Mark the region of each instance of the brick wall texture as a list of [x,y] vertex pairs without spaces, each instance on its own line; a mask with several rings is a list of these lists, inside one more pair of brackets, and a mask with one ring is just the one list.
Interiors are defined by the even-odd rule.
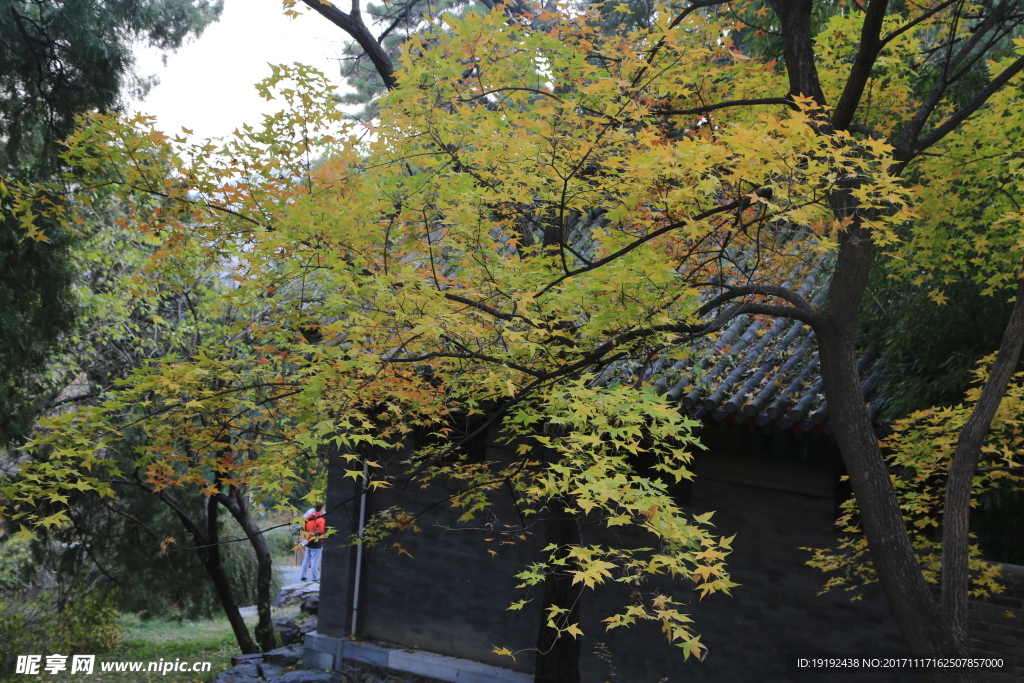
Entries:
[[[861,599],[852,602],[850,593],[818,594],[824,577],[804,564],[809,555],[802,547],[828,547],[834,540],[837,469],[835,457],[803,447],[787,458],[777,446],[759,454],[711,450],[697,464],[697,477],[687,496],[694,512],[716,511],[712,520],[721,535],[737,535],[728,561],[736,587],[731,596],[718,594],[699,599],[688,582],[663,583],[658,588],[685,602],[708,653],[703,661],[685,660],[680,650],[669,645],[653,623],[606,631],[600,622],[628,599],[617,586],[585,592],[581,605],[584,683],[652,683],[684,681],[908,682],[920,680],[913,671],[794,672],[788,668],[787,655],[800,653],[907,654],[878,586],[861,592]],[[386,490],[369,494],[370,510],[397,504],[410,511],[429,509],[418,518],[422,531],[394,538],[411,557],[385,545],[365,552],[357,635],[528,672],[532,670],[534,645],[539,622],[538,595],[528,596],[514,575],[537,558],[544,537],[540,525],[513,544],[502,544],[492,529],[521,526],[509,493],[497,493],[491,517],[459,524],[458,513],[443,505],[428,507],[452,493],[442,485],[428,489]],[[332,469],[329,522],[339,533],[325,549],[319,632],[336,638],[349,635],[354,550],[343,541],[354,531],[357,501],[351,482]],[[972,604],[972,647],[977,655],[993,655],[1024,662],[1024,576],[1013,575],[1011,592]],[[593,525],[583,527],[583,542],[633,544],[646,541]],[[994,683],[1022,680],[1024,667],[984,675]],[[524,597],[538,597],[522,610],[508,612],[507,605]],[[492,653],[495,646],[522,652],[514,660]],[[492,445],[490,457],[503,455]]]

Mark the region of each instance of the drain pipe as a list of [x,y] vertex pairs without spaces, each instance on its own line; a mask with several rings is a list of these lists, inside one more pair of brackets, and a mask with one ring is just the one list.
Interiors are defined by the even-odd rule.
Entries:
[[352,615],[350,635],[355,638],[357,632],[361,579],[361,574],[363,555],[363,539],[366,516],[366,503],[368,484],[368,463],[364,459],[363,466],[363,482],[360,503],[358,527],[358,536],[359,542],[357,546],[352,609]]

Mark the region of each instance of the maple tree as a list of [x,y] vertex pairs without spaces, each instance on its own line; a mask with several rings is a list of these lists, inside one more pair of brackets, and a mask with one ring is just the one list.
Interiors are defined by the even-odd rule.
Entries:
[[[162,262],[167,244],[158,233],[127,229],[123,201],[101,187],[59,210],[69,212],[78,237],[73,266],[82,275],[75,288],[81,319],[61,346],[54,374],[72,380],[49,406],[42,427],[72,430],[72,441],[59,448],[18,452],[41,458],[34,468],[39,473],[58,471],[68,448],[88,443],[97,449],[103,467],[89,473],[94,486],[68,480],[63,491],[34,502],[32,512],[45,532],[40,541],[60,536],[64,526],[86,536],[100,511],[109,510],[143,528],[163,553],[194,553],[232,627],[242,652],[255,652],[276,647],[271,615],[272,568],[269,548],[253,511],[261,502],[250,497],[246,483],[225,477],[225,468],[196,453],[216,441],[219,458],[232,459],[224,452],[234,445],[239,461],[250,459],[264,432],[273,432],[272,411],[248,410],[234,399],[229,357],[246,358],[252,338],[244,334],[226,338],[223,333],[227,322],[259,323],[269,310],[222,299],[217,256],[177,249],[173,262]],[[224,511],[234,520],[255,557],[255,600],[259,617],[254,641],[238,610],[243,590],[231,580],[227,559],[233,555],[224,545]],[[217,353],[216,375],[207,378],[224,400],[198,416],[203,429],[177,429],[175,419],[154,419],[171,410],[181,392],[195,388],[195,378],[206,374],[200,359]],[[184,529],[187,543],[178,543],[173,536],[153,537],[154,515],[146,515],[144,523],[131,514],[131,502],[146,495]],[[0,487],[9,519],[18,520],[23,499],[20,481],[11,486],[5,479]],[[132,210],[160,215],[161,198],[133,201]],[[87,537],[75,546],[89,548],[89,558],[103,570],[95,555],[104,555]],[[115,396],[127,377],[134,381],[134,390]],[[158,466],[137,455],[148,450],[160,460]],[[246,420],[242,435],[227,436],[240,420]],[[170,369],[181,358],[188,358],[185,370]],[[161,374],[152,373],[155,362],[164,366]],[[182,420],[196,419],[196,414],[176,415]],[[136,428],[147,421],[150,429]]]
[[[912,653],[965,654],[969,495],[981,442],[1011,375],[1024,334],[1024,297],[1019,297],[1002,347],[966,428],[946,482],[941,607],[929,592],[863,399],[856,369],[856,317],[876,253],[899,257],[906,277],[933,284],[938,305],[946,279],[968,271],[1001,296],[1019,276],[1020,125],[1021,15],[1015,2],[892,6],[879,0],[812,19],[813,2],[779,2],[744,7],[773,23],[781,36],[782,61],[719,1],[657,8],[646,25],[611,29],[601,14],[578,5],[447,18],[406,42],[399,69],[381,74],[393,90],[378,102],[380,120],[356,127],[336,111],[324,79],[305,67],[277,67],[262,92],[282,98],[284,111],[218,144],[167,138],[145,120],[92,119],[69,143],[68,161],[126,197],[161,197],[160,212],[145,204],[124,223],[159,235],[164,246],[153,260],[171,269],[197,255],[221,269],[223,305],[263,305],[267,316],[225,323],[218,340],[253,335],[252,351],[239,355],[219,340],[210,352],[172,358],[135,373],[94,412],[79,412],[39,435],[34,446],[53,453],[28,470],[20,519],[33,522],[30,504],[73,486],[107,490],[89,470],[105,466],[97,435],[120,439],[107,410],[137,403],[153,408],[139,460],[151,485],[162,491],[210,472],[209,496],[241,483],[270,500],[294,474],[294,463],[330,443],[351,463],[350,476],[381,486],[372,449],[392,447],[415,428],[435,428],[436,441],[413,456],[410,476],[423,482],[441,476],[461,482],[455,502],[472,515],[486,508],[488,491],[511,485],[526,509],[547,519],[545,556],[521,575],[526,584],[544,584],[544,626],[538,645],[537,681],[572,680],[577,591],[613,580],[635,586],[634,601],[608,620],[611,627],[654,619],[689,656],[705,649],[680,604],[643,586],[658,573],[692,578],[704,594],[731,587],[724,563],[730,544],[673,502],[667,483],[687,476],[693,425],[646,384],[658,361],[681,359],[688,339],[713,334],[741,313],[794,318],[815,329],[832,421],[854,489],[875,572]],[[581,543],[572,529],[582,515],[649,531],[651,548],[627,549]],[[458,447],[493,426],[516,438],[516,461],[473,463],[455,458]],[[328,3],[311,4],[364,44],[358,3],[346,14]],[[790,285],[831,266],[826,297],[818,306]],[[482,426],[464,435],[443,426],[456,414],[480,416]],[[30,191],[9,204],[36,237]],[[925,670],[926,680],[973,680],[971,671]],[[653,462],[657,477],[637,474],[637,454]],[[950,172],[950,165],[978,167],[969,177]]]
[[[875,2],[844,12],[840,3],[778,2],[739,4],[742,20],[731,27],[751,46],[780,41],[790,100],[809,96],[821,108],[816,117],[821,134],[846,130],[861,139],[888,140],[892,145],[890,172],[925,182],[916,202],[920,214],[897,231],[916,285],[933,281],[935,302],[945,303],[941,286],[967,274],[993,295],[1020,276],[1019,239],[1013,228],[1020,222],[1020,127],[1013,113],[1019,106],[1020,89],[1010,83],[1024,66],[1020,53],[1020,4],[1008,1],[967,6],[954,2],[912,6]],[[1017,360],[1022,338],[1020,296],[992,373],[970,421],[961,432],[945,496],[943,594],[941,608],[928,593],[904,533],[903,520],[860,393],[853,359],[857,337],[854,325],[873,258],[889,246],[869,225],[879,215],[849,194],[864,181],[851,174],[827,191],[832,212],[845,228],[837,234],[836,264],[826,303],[808,319],[818,334],[826,394],[882,584],[912,652],[966,651],[967,527],[971,481],[984,435]],[[750,99],[686,108],[673,113],[685,116],[753,104],[764,91],[754,87],[742,91]],[[722,6],[730,3],[693,3],[676,16]],[[934,678],[971,678],[970,673],[928,672]],[[716,102],[709,95],[698,103]],[[966,166],[977,172],[964,177]]]

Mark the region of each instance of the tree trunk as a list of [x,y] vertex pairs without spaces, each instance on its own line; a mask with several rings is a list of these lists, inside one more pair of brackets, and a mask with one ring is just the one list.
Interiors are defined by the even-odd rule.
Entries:
[[[548,625],[548,609],[554,606],[567,610],[553,618],[560,629],[579,622],[579,601],[583,584],[573,585],[571,575],[566,571],[558,571],[559,566],[553,566],[544,580],[540,629],[538,637],[534,683],[580,683],[579,663],[581,651],[581,644],[578,638],[565,634],[560,634]],[[545,524],[545,544],[558,546],[548,556],[549,561],[563,554],[563,547],[580,543],[579,519],[567,509],[562,499],[556,498],[548,502],[548,514]]]
[[790,83],[789,96],[809,96],[822,106],[825,100],[816,69],[811,20],[813,0],[767,0],[780,21],[784,47],[784,58]]
[[[915,655],[934,656],[965,656],[968,652],[942,617],[939,607],[923,577],[909,539],[893,485],[863,398],[856,362],[856,319],[866,286],[874,251],[870,235],[855,221],[841,237],[841,245],[824,310],[824,322],[816,326],[821,369],[833,427],[859,507],[874,566],[884,593],[909,650]],[[936,683],[976,681],[973,672],[942,669],[921,670],[922,680]]]
[[236,487],[228,494],[220,493],[218,497],[244,531],[254,550],[257,560],[257,605],[258,621],[255,631],[256,640],[263,651],[267,652],[277,647],[276,635],[271,614],[272,559],[264,534],[249,511],[244,490]]
[[974,477],[984,440],[1018,363],[1024,338],[1024,278],[1018,280],[1015,304],[987,382],[971,416],[961,431],[946,484],[943,524],[942,585],[942,617],[966,648],[968,633],[967,598],[969,586],[969,526],[970,504]]
[[[873,563],[887,600],[911,654],[928,656],[966,656],[966,643],[942,617],[942,612],[920,570],[906,528],[901,509],[864,400],[856,364],[857,318],[875,252],[871,232],[863,227],[858,203],[853,194],[856,179],[847,181],[829,195],[829,203],[838,220],[853,219],[839,236],[840,248],[822,315],[814,326],[817,336],[821,371],[832,424],[859,508]],[[804,94],[825,105],[816,70],[810,26],[812,4],[811,0],[768,0],[781,22],[791,97]],[[943,669],[921,669],[922,680],[934,683],[977,681],[974,672]],[[844,119],[853,120],[857,102],[851,93],[844,103]],[[866,52],[858,69],[869,71],[874,57]],[[877,38],[869,33],[882,25],[875,20],[861,39]],[[873,3],[872,14],[884,13],[886,2]]]
[[226,616],[231,626],[237,642],[243,654],[258,654],[260,650],[253,641],[241,615],[232,587],[223,567],[219,544],[218,512],[219,504],[213,495],[206,500],[205,506],[206,528],[205,539],[197,538],[193,533],[193,538],[200,550],[200,557],[214,586]]
[[218,502],[214,496],[206,498],[204,504],[205,529],[190,517],[188,513],[167,490],[156,491],[142,481],[136,472],[133,479],[122,480],[118,483],[127,484],[158,496],[176,515],[195,545],[202,563],[213,584],[224,612],[231,626],[240,650],[244,654],[258,654],[260,650],[253,641],[241,615],[230,582],[224,570],[219,549]]

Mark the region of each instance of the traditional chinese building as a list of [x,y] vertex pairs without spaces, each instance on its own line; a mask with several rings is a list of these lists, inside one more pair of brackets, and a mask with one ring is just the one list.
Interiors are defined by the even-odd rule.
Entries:
[[[645,366],[624,364],[608,369],[599,381],[646,379],[703,424],[699,436],[708,449],[696,454],[694,483],[676,488],[676,498],[696,514],[712,511],[717,533],[736,536],[728,563],[734,581],[740,583],[731,596],[716,593],[700,601],[689,583],[665,583],[658,587],[685,603],[708,652],[703,661],[687,659],[650,623],[607,631],[602,621],[629,597],[616,588],[584,593],[581,614],[584,682],[651,683],[685,681],[917,681],[914,671],[800,672],[793,663],[799,654],[906,654],[903,642],[877,585],[857,593],[820,594],[824,575],[806,565],[810,548],[834,545],[836,508],[850,493],[841,479],[843,466],[831,434],[812,332],[796,320],[768,322],[744,316],[713,341],[698,342],[699,362],[657,359]],[[362,500],[355,484],[335,461],[329,479],[328,522],[338,533],[324,551],[319,630],[306,639],[306,665],[337,669],[345,658],[453,681],[530,682],[539,621],[539,599],[514,612],[506,608],[525,595],[514,575],[538,558],[543,539],[518,517],[511,495],[496,504],[492,519],[459,531],[458,514],[438,503],[451,495],[444,487],[377,490]],[[972,645],[976,653],[1015,658],[1023,667],[985,675],[988,681],[1012,681],[1024,672],[1024,594],[1014,576],[1009,594],[973,604]],[[348,543],[359,527],[361,502],[369,512],[395,506],[419,512],[420,533],[401,535],[402,552],[385,548],[362,550]],[[595,525],[583,527],[583,543],[641,544],[642,540]],[[497,459],[514,457],[492,434],[480,444],[482,458]],[[859,361],[868,398],[875,378],[872,350],[867,348]],[[497,543],[491,530],[526,528],[511,544]],[[496,646],[520,653],[515,659],[494,653]],[[401,452],[381,455],[400,461]]]

